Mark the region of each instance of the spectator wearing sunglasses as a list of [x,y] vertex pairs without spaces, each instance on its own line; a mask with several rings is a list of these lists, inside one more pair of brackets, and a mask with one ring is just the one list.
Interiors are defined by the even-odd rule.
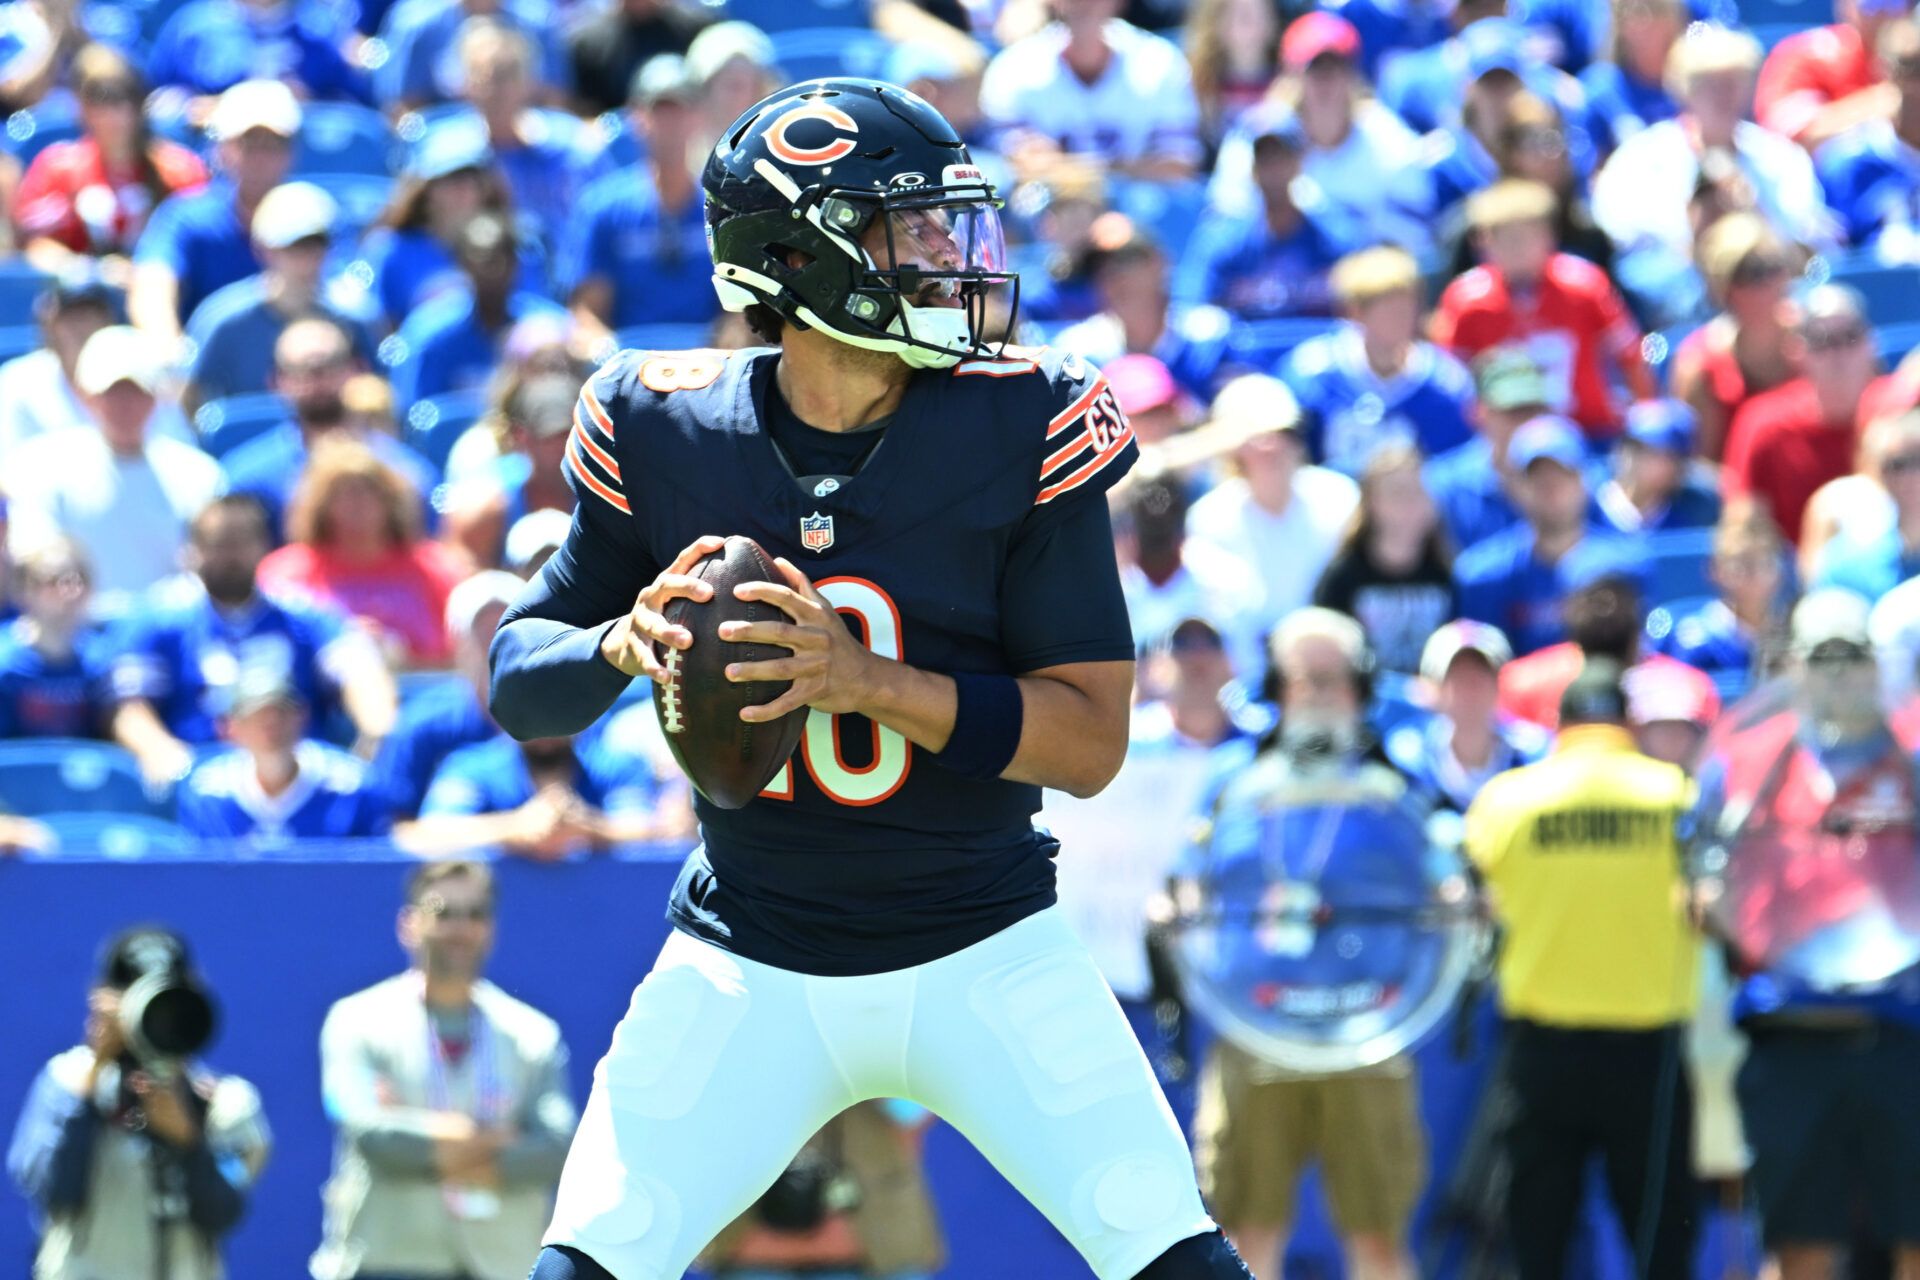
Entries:
[[1895,416],[1882,418],[1869,425],[1864,447],[1894,505],[1895,519],[1892,525],[1866,536],[1849,531],[1841,533],[1825,545],[1818,560],[1813,586],[1846,588],[1874,603],[1899,583],[1920,574],[1920,411],[1911,411]]
[[406,971],[335,1002],[321,1030],[323,1104],[338,1134],[332,1180],[326,1188],[324,1241],[311,1260],[311,1275],[324,1280],[462,1276],[482,1280],[520,1276],[539,1244],[577,1114],[567,1084],[567,1050],[554,1021],[482,977],[495,937],[496,891],[490,870],[475,861],[437,861],[423,865],[410,877],[398,919],[398,940],[412,962]]
[[1856,412],[1862,396],[1878,372],[1877,357],[1868,331],[1863,298],[1850,287],[1829,284],[1808,292],[1797,331],[1804,354],[1804,374],[1746,403],[1732,421],[1722,474],[1722,495],[1729,500],[1750,495],[1762,502],[1784,533],[1797,547],[1808,502],[1822,485],[1854,470]]

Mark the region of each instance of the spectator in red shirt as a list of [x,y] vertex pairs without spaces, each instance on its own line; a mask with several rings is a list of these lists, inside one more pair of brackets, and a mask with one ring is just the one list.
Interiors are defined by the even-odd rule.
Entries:
[[1809,151],[1855,125],[1890,116],[1898,97],[1874,54],[1880,32],[1889,22],[1905,18],[1911,7],[1910,0],[1834,0],[1836,23],[1791,35],[1774,48],[1761,67],[1755,89],[1754,116],[1765,127],[1803,144]]
[[1483,264],[1454,280],[1443,293],[1433,323],[1433,340],[1467,361],[1496,346],[1523,346],[1545,373],[1555,397],[1552,407],[1577,421],[1589,439],[1610,439],[1620,431],[1623,416],[1609,386],[1610,364],[1636,399],[1652,398],[1656,390],[1640,354],[1641,335],[1612,284],[1594,264],[1558,251],[1554,232],[1555,196],[1547,185],[1511,178],[1477,193],[1469,200],[1469,224]]
[[122,53],[102,45],[88,45],[75,56],[72,73],[84,131],[80,138],[51,144],[33,160],[16,194],[12,212],[16,231],[29,259],[44,270],[60,271],[75,254],[105,258],[108,276],[123,288],[131,278],[127,257],[153,209],[169,195],[202,187],[208,180],[207,168],[189,149],[152,137],[141,109],[146,90],[138,72]]
[[1804,350],[1804,374],[1747,402],[1732,421],[1722,474],[1723,495],[1729,500],[1750,495],[1765,505],[1784,533],[1798,546],[1808,501],[1822,485],[1854,470],[1857,408],[1879,369],[1860,294],[1848,287],[1827,284],[1808,293],[1796,333]]
[[1798,270],[1797,254],[1764,218],[1749,211],[1722,216],[1702,234],[1698,255],[1709,292],[1722,311],[1683,340],[1674,356],[1670,378],[1673,395],[1693,408],[1698,420],[1697,455],[1716,462],[1722,458],[1730,422],[1750,398],[1784,383],[1798,373],[1798,345],[1792,334],[1793,313],[1785,295]]
[[419,535],[420,504],[404,480],[359,441],[324,438],[314,442],[308,466],[288,514],[289,544],[268,555],[258,568],[258,586],[267,593],[300,596],[348,614],[380,637],[399,667],[445,666],[452,653],[443,622],[448,594],[464,575],[463,559],[448,547]]

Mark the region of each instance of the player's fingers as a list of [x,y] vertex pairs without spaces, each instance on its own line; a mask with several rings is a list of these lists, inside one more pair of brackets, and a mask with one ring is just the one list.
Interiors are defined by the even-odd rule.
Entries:
[[655,643],[684,651],[692,645],[692,634],[687,628],[669,623],[662,614],[643,605],[636,608],[629,620],[629,639],[651,655],[651,648]]
[[773,621],[743,622],[723,623],[717,633],[722,640],[737,643],[770,643],[789,648],[815,647],[818,643],[821,634],[814,628],[802,627],[790,622]]
[[784,658],[747,663],[733,663],[726,667],[726,677],[730,682],[743,683],[757,681],[780,681],[795,680],[818,671],[818,664],[816,660],[805,658]]
[[712,584],[703,579],[683,573],[667,572],[656,579],[643,600],[652,608],[661,608],[669,599],[684,598],[700,601],[709,600],[713,593]]
[[789,561],[783,557],[776,557],[774,563],[793,588],[803,596],[818,603],[822,603],[823,599],[806,574]]
[[769,703],[742,708],[739,718],[750,723],[767,723],[778,719],[790,712],[805,706],[814,694],[809,691],[803,691],[803,686],[796,684],[778,698]]
[[703,535],[679,553],[665,572],[675,574],[684,574],[700,559],[706,555],[719,551],[724,548],[724,538],[717,535]]
[[768,603],[779,609],[797,622],[805,623],[815,621],[818,615],[813,601],[789,587],[767,582],[741,584],[735,587],[735,594],[738,599]]

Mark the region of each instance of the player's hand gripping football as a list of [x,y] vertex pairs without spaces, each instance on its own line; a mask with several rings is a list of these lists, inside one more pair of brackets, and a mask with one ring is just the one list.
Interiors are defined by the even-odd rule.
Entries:
[[666,679],[666,671],[655,655],[655,642],[683,650],[690,647],[694,638],[686,628],[668,624],[663,616],[669,601],[679,596],[703,602],[711,597],[713,586],[689,574],[689,570],[703,557],[724,547],[725,538],[708,534],[687,547],[639,594],[629,615],[606,633],[601,644],[601,653],[611,665],[629,676],[643,675],[658,683]]
[[792,621],[734,622],[722,624],[718,635],[729,642],[763,642],[792,649],[792,657],[756,662],[727,664],[726,675],[731,682],[792,681],[790,689],[772,702],[741,709],[741,719],[755,723],[773,722],[798,707],[809,706],[831,714],[861,711],[873,686],[874,666],[887,660],[876,656],[858,639],[806,575],[783,557],[773,562],[787,583],[747,583],[734,588],[737,598],[772,604]]

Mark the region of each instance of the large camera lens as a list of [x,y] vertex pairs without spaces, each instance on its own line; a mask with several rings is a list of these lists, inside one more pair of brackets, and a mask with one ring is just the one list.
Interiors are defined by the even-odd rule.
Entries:
[[155,972],[141,978],[129,987],[122,998],[121,1017],[124,1038],[135,1057],[144,1062],[188,1058],[202,1050],[211,1040],[215,1025],[215,1012],[210,998],[196,985],[174,972]]

